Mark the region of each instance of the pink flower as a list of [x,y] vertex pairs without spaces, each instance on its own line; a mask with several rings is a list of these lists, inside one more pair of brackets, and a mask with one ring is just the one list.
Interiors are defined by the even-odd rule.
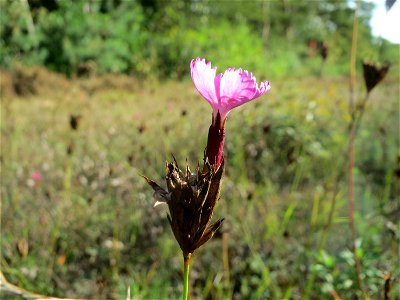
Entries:
[[206,151],[206,156],[210,164],[218,169],[223,159],[223,155],[225,134],[225,122],[228,114],[232,109],[259,97],[269,91],[270,87],[270,83],[266,81],[261,82],[259,87],[252,73],[249,74],[246,70],[229,68],[223,73],[216,75],[216,68],[212,68],[210,63],[203,59],[198,58],[191,61],[190,67],[192,80],[196,88],[203,97],[209,102],[213,109],[213,114],[212,123],[209,129]]
[[42,176],[40,172],[36,171],[34,171],[31,175],[32,180],[37,184],[38,183],[42,180]]
[[216,68],[212,68],[210,62],[208,62],[204,59],[197,58],[192,60],[190,65],[191,69],[191,74],[192,80],[196,88],[203,97],[209,102],[213,109],[213,115],[215,119],[219,110],[221,117],[221,121],[223,122],[228,114],[232,109],[259,97],[269,91],[270,87],[270,83],[266,81],[261,82],[259,87],[252,73],[249,74],[247,70],[229,68],[223,73],[216,75]]

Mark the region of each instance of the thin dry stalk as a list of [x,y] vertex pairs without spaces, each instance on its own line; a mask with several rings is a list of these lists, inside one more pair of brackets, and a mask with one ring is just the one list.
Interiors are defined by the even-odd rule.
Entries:
[[75,300],[77,299],[67,298],[60,298],[42,295],[31,292],[28,291],[24,289],[10,283],[9,283],[1,271],[0,272],[0,291],[1,291],[8,294],[12,294],[21,297],[25,299],[36,299],[57,300]]
[[350,88],[349,108],[351,116],[351,123],[349,136],[348,159],[349,160],[348,167],[348,208],[350,231],[351,229],[352,247],[356,269],[358,285],[365,299],[369,298],[365,289],[362,276],[362,267],[358,256],[357,245],[357,235],[355,221],[355,208],[354,185],[354,178],[353,174],[355,162],[354,142],[356,137],[356,116],[355,101],[356,65],[357,38],[358,36],[358,16],[357,18],[359,4],[357,1],[357,7],[356,7],[353,25],[352,41],[352,45],[350,63],[350,83],[349,90]]
[[[356,71],[356,54],[357,46],[358,24],[357,12],[358,10],[358,2],[353,23],[352,45],[350,63],[350,81],[349,88],[350,92],[349,101],[349,109],[351,117],[349,128],[348,144],[346,151],[341,157],[348,157],[348,208],[350,231],[351,229],[352,247],[355,261],[358,284],[362,292],[365,299],[369,298],[365,290],[362,277],[362,270],[361,263],[357,254],[357,236],[355,222],[355,210],[354,187],[354,178],[353,173],[355,162],[355,155],[354,144],[365,110],[370,90],[369,89],[360,106],[355,105],[355,101],[356,97],[355,93]],[[340,183],[345,173],[346,160],[344,160],[339,169],[334,181],[334,185],[332,193],[331,204],[329,210],[328,220],[318,244],[318,250],[322,250],[325,246],[329,231],[333,222],[334,213],[336,208],[337,197],[340,190]],[[308,286],[312,286],[313,278],[312,278],[308,285]]]
[[355,162],[354,140],[356,136],[355,133],[355,129],[353,125],[350,132],[350,140],[348,156],[349,161],[348,168],[348,205],[349,223],[351,232],[352,242],[352,247],[355,263],[358,283],[359,287],[364,295],[366,295],[365,289],[362,278],[362,270],[361,263],[358,257],[357,236],[356,228],[355,223],[355,208],[354,185],[354,178],[353,174]]
[[335,289],[333,287],[330,291],[330,293],[334,300],[342,300],[342,299]]

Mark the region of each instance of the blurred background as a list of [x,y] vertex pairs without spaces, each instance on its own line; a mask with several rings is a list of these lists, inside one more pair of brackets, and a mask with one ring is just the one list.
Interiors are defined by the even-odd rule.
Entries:
[[[88,74],[121,73],[139,76],[159,76],[180,79],[187,76],[187,63],[194,57],[205,56],[222,68],[239,65],[252,70],[262,77],[282,77],[290,75],[301,76],[320,72],[321,56],[328,56],[326,75],[347,74],[355,1],[219,1],[99,0],[74,1],[52,0],[22,0],[12,1],[2,0],[1,37],[1,65],[8,68],[17,61],[26,64],[42,65],[53,71],[65,74],[69,77]],[[375,8],[375,3],[359,1],[359,14],[358,55],[363,58],[378,60],[397,60],[398,48],[386,40],[372,35],[370,24],[374,10],[378,18],[374,20],[374,34],[381,34],[387,31],[395,32],[398,23],[388,22],[389,16],[395,16],[396,12],[385,15],[383,1]],[[398,5],[392,0],[388,0],[386,8],[393,4],[395,10]]]
[[[125,299],[128,286],[134,299],[173,299],[181,296],[182,257],[166,218],[167,207],[153,208],[152,192],[140,175],[141,173],[162,183],[165,161],[175,156],[182,166],[187,158],[193,169],[202,157],[212,110],[195,89],[190,79],[190,60],[197,57],[207,58],[221,72],[228,67],[248,69],[260,80],[270,80],[272,89],[265,96],[230,113],[227,125],[226,147],[226,175],[215,217],[225,217],[223,230],[193,256],[190,283],[191,299],[358,299],[363,297],[358,285],[348,214],[346,152],[348,142],[350,54],[356,42],[355,107],[362,104],[367,94],[363,76],[362,61],[391,65],[387,76],[371,91],[355,143],[355,218],[358,252],[365,289],[372,299],[396,299],[400,298],[398,259],[400,205],[399,100],[399,44],[398,1],[290,0],[258,1],[132,0],[0,0],[1,178],[1,271],[10,283],[32,292],[61,297],[101,299]],[[24,298],[1,289],[0,296],[13,299]],[[358,34],[352,43],[354,23]]]

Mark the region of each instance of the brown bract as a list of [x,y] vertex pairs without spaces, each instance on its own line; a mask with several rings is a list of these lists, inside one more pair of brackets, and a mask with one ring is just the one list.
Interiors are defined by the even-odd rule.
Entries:
[[220,190],[224,169],[224,161],[222,160],[221,164],[217,170],[205,160],[205,164],[201,170],[198,164],[196,173],[192,173],[187,165],[185,171],[180,170],[176,161],[166,164],[166,175],[167,191],[162,188],[156,183],[148,178],[143,176],[155,192],[154,195],[157,200],[156,205],[163,201],[168,204],[170,214],[168,217],[173,233],[183,252],[184,257],[188,257],[198,248],[211,239],[214,234],[222,224],[223,218],[211,224],[211,220],[214,210],[219,199]]

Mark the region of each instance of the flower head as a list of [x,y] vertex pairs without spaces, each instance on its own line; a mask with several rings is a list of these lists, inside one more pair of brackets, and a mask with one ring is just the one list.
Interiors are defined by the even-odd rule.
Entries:
[[212,68],[210,63],[203,59],[198,58],[192,60],[190,65],[192,80],[196,88],[203,97],[209,102],[213,109],[213,114],[212,123],[209,130],[208,139],[206,150],[206,157],[211,165],[215,166],[218,170],[223,158],[223,154],[225,134],[225,123],[227,115],[232,109],[248,102],[266,93],[270,88],[270,82],[264,81],[258,85],[255,77],[246,70],[229,68],[223,73],[216,75],[216,68]]
[[211,62],[208,62],[204,59],[197,58],[192,60],[190,66],[192,80],[196,88],[203,97],[209,102],[213,109],[213,116],[215,119],[219,111],[221,117],[221,121],[224,122],[228,113],[234,108],[259,97],[269,91],[270,87],[270,84],[267,80],[262,82],[258,85],[255,77],[246,70],[229,68],[223,73],[216,75],[216,68],[211,68]]
[[157,200],[154,206],[164,203],[168,205],[170,214],[167,216],[175,237],[178,242],[183,253],[184,257],[188,257],[198,248],[211,239],[214,234],[222,224],[223,218],[211,224],[211,219],[219,198],[220,191],[224,169],[224,165],[223,161],[217,171],[207,160],[202,171],[198,164],[197,172],[192,173],[187,165],[185,170],[180,170],[176,161],[172,163],[167,163],[166,170],[166,178],[167,190],[164,189],[155,182],[145,176],[143,176],[154,191],[154,196]]
[[40,183],[41,179],[42,181],[42,174],[38,171],[34,171],[33,173],[32,171],[31,177],[33,181],[37,184]]

